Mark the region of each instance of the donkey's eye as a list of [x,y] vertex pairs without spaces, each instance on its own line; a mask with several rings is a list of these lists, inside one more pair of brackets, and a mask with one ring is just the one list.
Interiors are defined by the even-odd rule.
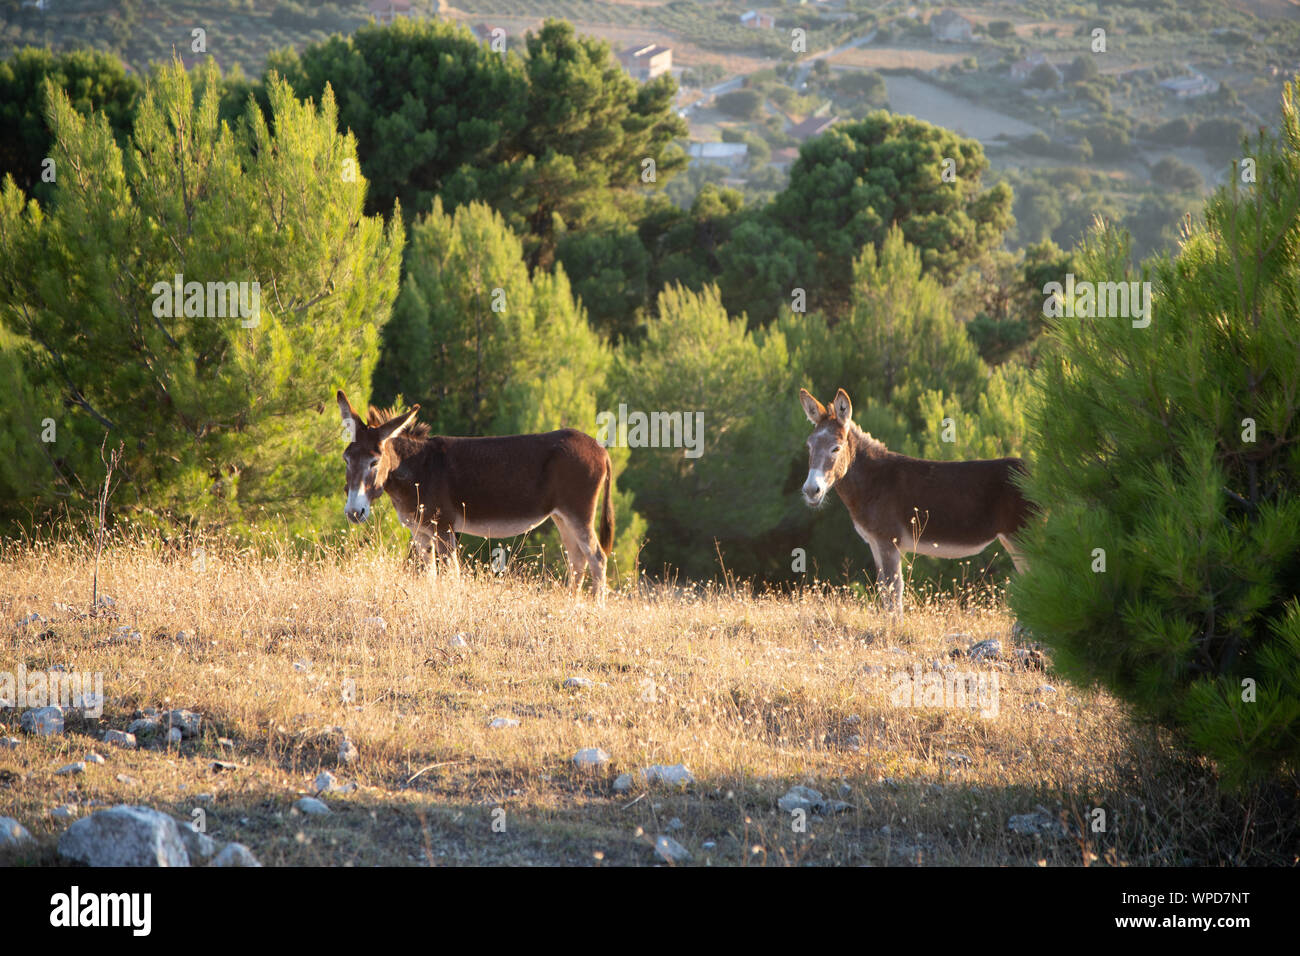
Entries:
[[842,446],[838,445],[836,445],[833,450],[833,454],[838,454],[840,451]]

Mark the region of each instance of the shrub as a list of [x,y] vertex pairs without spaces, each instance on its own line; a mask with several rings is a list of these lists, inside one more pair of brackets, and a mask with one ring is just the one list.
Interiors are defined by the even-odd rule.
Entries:
[[[1029,416],[1036,456],[1026,490],[1044,515],[1022,537],[1030,572],[1012,583],[1011,603],[1026,625],[1058,650],[1058,667],[1074,679],[1099,682],[1215,760],[1226,782],[1235,786],[1279,772],[1294,774],[1300,754],[1300,437],[1300,338],[1295,321],[1300,222],[1294,198],[1300,188],[1300,124],[1288,84],[1279,139],[1262,134],[1250,152],[1258,161],[1259,185],[1222,187],[1207,204],[1204,224],[1191,229],[1177,259],[1154,262],[1151,326],[1136,329],[1129,318],[1049,320]],[[1090,235],[1073,268],[1078,280],[1131,280],[1126,237],[1104,227]]]

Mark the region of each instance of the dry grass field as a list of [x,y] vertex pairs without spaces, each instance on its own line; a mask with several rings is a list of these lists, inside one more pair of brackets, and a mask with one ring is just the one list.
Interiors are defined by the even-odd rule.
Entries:
[[[0,709],[0,734],[20,741],[0,751],[0,814],[23,822],[37,841],[0,858],[0,864],[55,865],[55,842],[66,825],[48,812],[66,803],[79,816],[119,803],[146,804],[186,821],[201,808],[213,838],[247,844],[265,865],[653,865],[655,837],[667,833],[689,851],[692,865],[1144,865],[1290,863],[1296,823],[1283,810],[1221,796],[1210,772],[1099,692],[1069,685],[1012,635],[1013,619],[997,600],[927,602],[898,624],[845,589],[756,596],[740,586],[683,590],[647,584],[613,593],[604,608],[534,575],[416,577],[394,555],[367,545],[348,555],[263,557],[207,543],[202,554],[117,542],[106,548],[99,570],[100,591],[114,601],[104,613],[89,614],[93,553],[85,545],[10,546],[0,554],[0,670],[101,672],[105,702],[99,719],[69,713],[64,734],[43,738],[20,732],[17,709]],[[146,708],[188,708],[203,715],[199,734],[174,745],[142,737],[134,751],[100,742],[105,728],[124,729]],[[921,676],[930,689],[945,671],[986,681],[983,699],[900,701],[901,675]],[[808,785],[842,806],[821,816],[784,812],[776,803],[792,785]],[[305,817],[292,807],[323,770],[352,789],[322,796],[333,812]],[[641,767],[686,764],[694,779],[684,787],[642,781]],[[1048,833],[1013,833],[1010,818],[1044,811]],[[983,662],[951,654],[993,637],[1002,653]],[[611,759],[594,772],[574,766],[574,753],[599,746]],[[95,750],[106,759],[77,776],[57,776],[55,770]],[[354,761],[339,760],[344,738],[356,748]],[[631,789],[614,789],[621,773],[632,774]]]

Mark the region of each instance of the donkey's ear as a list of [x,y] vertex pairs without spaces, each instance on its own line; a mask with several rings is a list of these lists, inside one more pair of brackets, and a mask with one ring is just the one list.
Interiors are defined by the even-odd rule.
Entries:
[[376,429],[378,439],[381,444],[399,435],[415,422],[420,405],[416,404],[403,415],[394,418]]
[[349,443],[356,440],[359,433],[366,427],[365,423],[357,413],[347,398],[344,392],[340,389],[337,393],[337,399],[343,424]]
[[835,416],[841,425],[847,426],[850,423],[852,415],[852,403],[846,391],[840,387],[833,401],[833,407]]
[[826,411],[825,407],[810,393],[805,389],[801,387],[799,395],[800,401],[806,415],[812,424],[818,424]]

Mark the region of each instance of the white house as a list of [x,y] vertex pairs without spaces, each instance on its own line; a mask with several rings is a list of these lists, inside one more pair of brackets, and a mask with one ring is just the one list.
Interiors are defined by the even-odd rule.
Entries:
[[951,9],[946,9],[930,17],[929,23],[931,34],[933,38],[942,42],[970,42],[973,37],[973,25],[970,20]]

